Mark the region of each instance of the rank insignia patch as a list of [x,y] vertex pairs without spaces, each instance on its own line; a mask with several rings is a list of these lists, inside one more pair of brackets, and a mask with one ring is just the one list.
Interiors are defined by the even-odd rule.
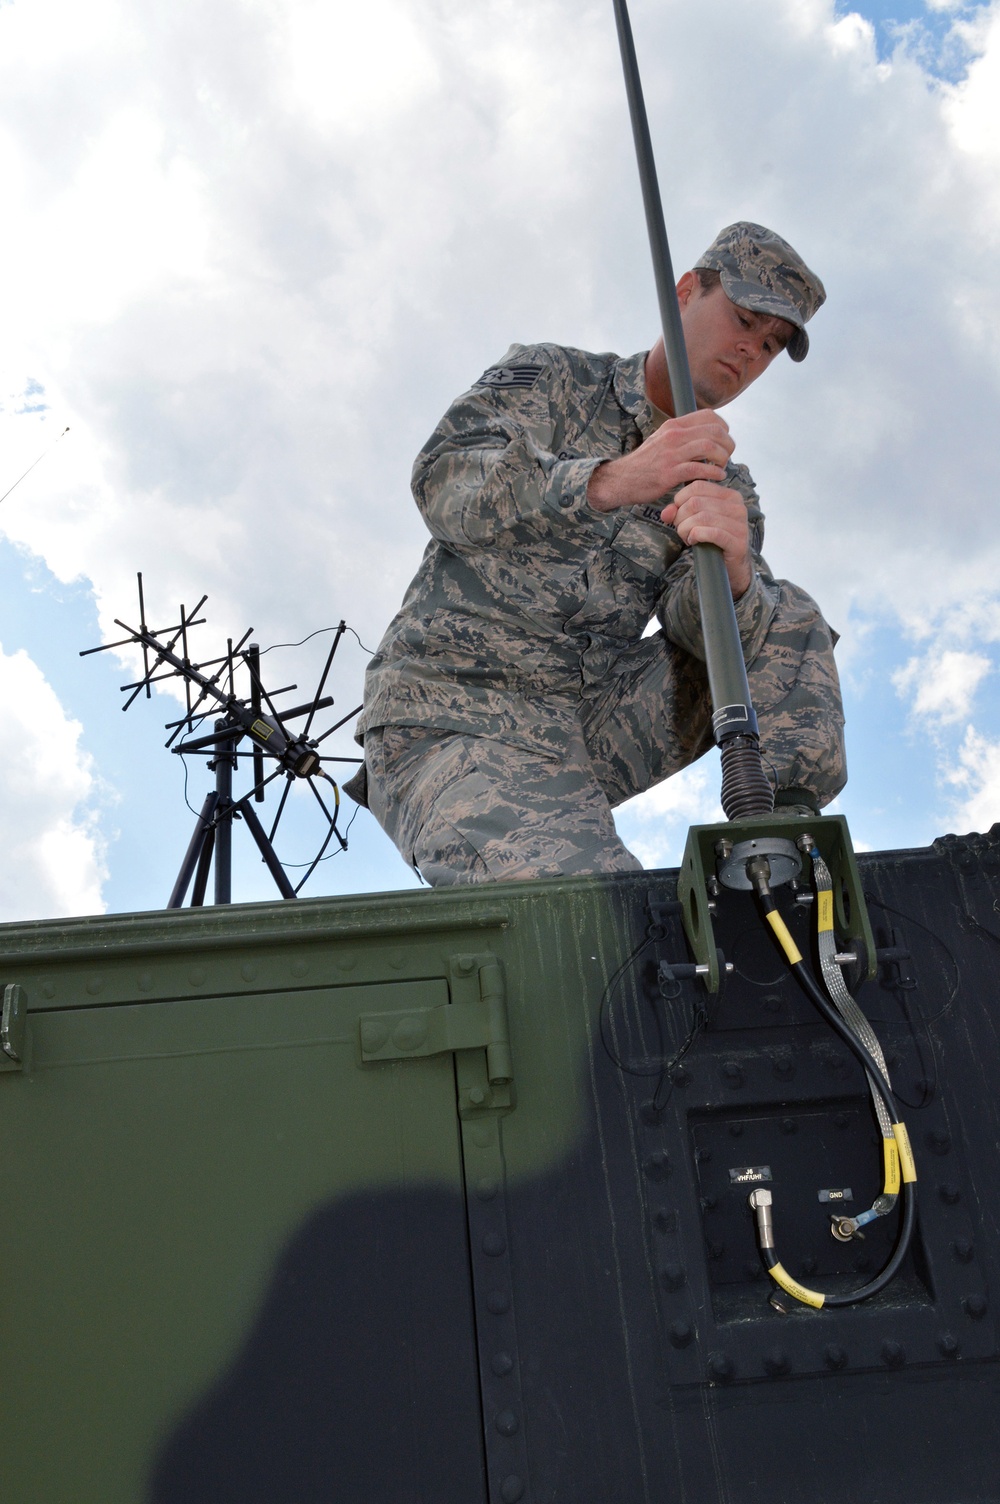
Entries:
[[488,386],[494,388],[515,388],[529,389],[534,386],[544,367],[536,364],[517,364],[519,365],[493,367],[487,369],[475,384]]

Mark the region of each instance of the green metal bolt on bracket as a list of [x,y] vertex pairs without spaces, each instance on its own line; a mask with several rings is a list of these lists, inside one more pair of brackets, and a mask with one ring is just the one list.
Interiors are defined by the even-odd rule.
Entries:
[[877,974],[875,945],[847,822],[844,816],[802,816],[777,812],[769,816],[756,816],[744,821],[690,827],[676,890],[683,907],[683,923],[696,963],[709,968],[703,977],[708,992],[717,993],[721,984],[710,903],[709,880],[716,882],[717,848],[722,841],[731,849],[744,842],[779,840],[795,842],[804,832],[811,835],[832,876],[834,892],[834,918],[837,934],[852,944],[869,980]]

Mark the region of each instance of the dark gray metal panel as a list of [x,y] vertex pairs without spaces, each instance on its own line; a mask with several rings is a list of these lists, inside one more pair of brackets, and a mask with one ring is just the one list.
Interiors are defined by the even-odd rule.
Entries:
[[[656,958],[686,959],[679,921],[645,951],[613,996],[604,1031],[617,1065],[595,1031],[588,1141],[544,1181],[515,1189],[510,1210],[533,1496],[537,1504],[573,1498],[833,1504],[863,1499],[885,1504],[983,1504],[1000,1499],[1000,1369],[994,1304],[998,1280],[998,990],[1000,878],[999,832],[923,852],[863,856],[860,861],[878,943],[908,952],[859,990],[904,1099],[920,1175],[920,1222],[914,1248],[898,1280],[875,1300],[843,1310],[775,1312],[757,1253],[747,1190],[728,1173],[769,1165],[780,1242],[792,1274],[823,1289],[863,1283],[886,1259],[893,1230],[887,1219],[863,1244],[832,1241],[820,1189],[850,1188],[862,1210],[880,1187],[880,1148],[861,1070],[813,1012],[786,969],[749,896],[722,893],[716,936],[736,970],[672,1082],[662,1082],[660,1065],[676,1051],[704,997],[693,978],[664,1000],[654,978]],[[647,919],[644,890],[638,881],[618,886],[624,951],[641,940]],[[811,908],[803,903],[788,916],[804,953],[810,953]],[[661,897],[672,897],[672,875],[662,874]]]

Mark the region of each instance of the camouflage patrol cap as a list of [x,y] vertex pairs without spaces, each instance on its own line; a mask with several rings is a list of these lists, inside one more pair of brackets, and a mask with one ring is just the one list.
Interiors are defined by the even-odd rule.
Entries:
[[756,223],[743,221],[725,227],[694,266],[720,271],[723,289],[732,302],[751,311],[780,317],[792,323],[796,329],[786,347],[793,361],[802,361],[808,352],[809,342],[804,326],[826,299],[826,293],[822,283],[786,241],[770,230]]

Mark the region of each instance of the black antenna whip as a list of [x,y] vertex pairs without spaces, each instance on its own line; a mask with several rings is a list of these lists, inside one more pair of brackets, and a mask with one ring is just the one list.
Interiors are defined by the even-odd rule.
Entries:
[[28,468],[0,497],[0,502],[5,501],[27,476],[70,430],[67,425],[56,438],[38,457]]
[[[713,731],[722,757],[722,804],[728,820],[772,812],[774,795],[762,768],[757,721],[751,701],[732,595],[721,550],[713,544],[697,543],[693,550],[711,701]],[[652,259],[675,416],[696,411],[696,407],[645,106],[626,0],[613,0]]]

